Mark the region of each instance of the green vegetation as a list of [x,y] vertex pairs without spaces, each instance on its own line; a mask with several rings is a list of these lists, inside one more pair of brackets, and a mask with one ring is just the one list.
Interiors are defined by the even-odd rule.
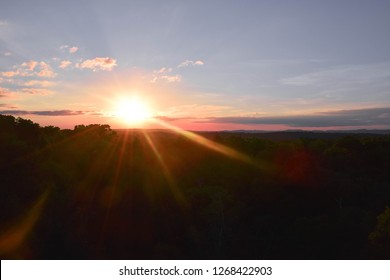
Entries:
[[29,120],[0,115],[0,255],[4,258],[49,259],[353,259],[390,258],[390,212],[386,205],[390,205],[390,135],[343,135],[339,137],[303,137],[287,140],[266,139],[259,134],[231,133],[198,133],[221,147],[229,147],[249,157],[250,161],[244,162],[211,149],[173,131],[122,130],[113,132],[108,125],[80,125],[71,130],[64,130],[54,127],[41,127]]

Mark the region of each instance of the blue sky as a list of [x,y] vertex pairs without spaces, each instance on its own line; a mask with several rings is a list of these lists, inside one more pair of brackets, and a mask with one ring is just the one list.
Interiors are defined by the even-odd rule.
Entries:
[[[390,16],[390,1],[167,1],[15,1],[0,3],[0,113],[30,118],[44,125],[52,124],[67,128],[79,123],[108,123],[115,127],[125,126],[115,116],[115,104],[125,95],[136,95],[149,104],[154,116],[187,129],[283,129],[292,127],[309,128],[390,128]],[[295,122],[301,118],[313,120],[309,122]]]

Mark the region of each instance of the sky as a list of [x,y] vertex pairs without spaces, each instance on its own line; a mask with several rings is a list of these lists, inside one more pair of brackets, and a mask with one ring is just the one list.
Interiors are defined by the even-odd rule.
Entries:
[[[187,1],[172,0],[86,1],[13,0],[0,2],[0,114],[31,119],[39,124],[71,128],[78,124],[105,123],[114,128],[137,127],[157,127],[163,122],[188,130],[220,130],[251,129],[268,130],[301,129],[390,129],[390,1],[384,0],[291,1],[287,0]],[[150,118],[141,122],[127,122],[117,111],[126,100],[134,98],[146,104]]]

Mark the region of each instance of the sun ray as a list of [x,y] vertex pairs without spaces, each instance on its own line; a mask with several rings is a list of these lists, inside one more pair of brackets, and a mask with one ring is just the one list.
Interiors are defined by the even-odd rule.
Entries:
[[179,134],[190,140],[203,146],[209,149],[231,158],[251,165],[264,170],[268,169],[269,172],[270,166],[266,163],[253,160],[250,156],[244,154],[234,149],[208,139],[192,132],[184,130],[160,120],[154,119],[158,124]]
[[177,201],[184,205],[187,205],[187,202],[184,196],[177,186],[174,179],[163,158],[161,154],[158,150],[155,144],[149,134],[144,129],[143,133],[142,133],[146,140],[147,145],[148,144],[161,167],[165,177],[172,192],[174,196]]
[[127,147],[127,142],[129,130],[125,132],[125,134],[120,136],[114,149],[120,146],[119,156],[116,163],[114,173],[113,179],[110,185],[108,190],[108,194],[106,206],[105,214],[102,227],[100,234],[100,238],[99,243],[103,242],[104,237],[107,229],[108,229],[108,224],[110,217],[115,197],[118,190],[118,184],[120,176],[123,171],[123,163]]

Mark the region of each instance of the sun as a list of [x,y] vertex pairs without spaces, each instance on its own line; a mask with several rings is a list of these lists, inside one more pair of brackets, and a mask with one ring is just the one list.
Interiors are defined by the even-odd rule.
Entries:
[[146,121],[152,117],[150,109],[146,102],[142,100],[137,97],[132,97],[130,98],[122,98],[118,100],[117,105],[115,111],[115,115],[124,122],[130,124],[139,124]]

